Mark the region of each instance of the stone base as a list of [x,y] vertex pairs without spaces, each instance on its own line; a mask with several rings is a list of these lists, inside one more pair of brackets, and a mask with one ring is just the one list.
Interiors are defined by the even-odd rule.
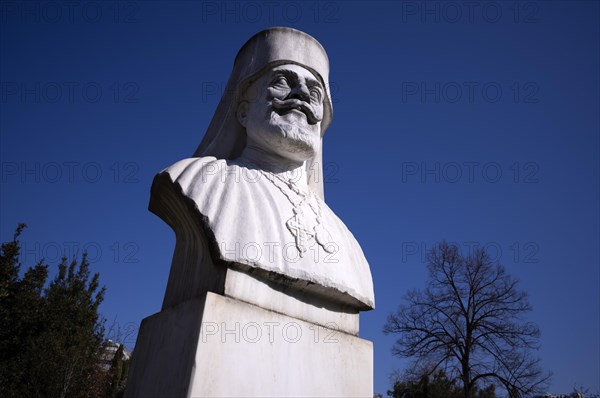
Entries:
[[360,397],[373,397],[373,350],[371,342],[346,333],[266,310],[256,306],[210,292],[200,299],[194,299],[164,310],[143,320],[134,353],[125,397]]

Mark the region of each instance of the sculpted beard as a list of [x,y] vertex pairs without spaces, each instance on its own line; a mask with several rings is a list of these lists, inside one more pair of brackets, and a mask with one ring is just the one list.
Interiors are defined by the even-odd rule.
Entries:
[[313,157],[320,147],[320,125],[317,123],[321,120],[313,111],[310,107],[303,102],[293,99],[282,101],[275,98],[269,108],[268,129],[277,136],[282,138],[278,141],[286,147],[286,151],[290,153],[302,153],[307,158]]

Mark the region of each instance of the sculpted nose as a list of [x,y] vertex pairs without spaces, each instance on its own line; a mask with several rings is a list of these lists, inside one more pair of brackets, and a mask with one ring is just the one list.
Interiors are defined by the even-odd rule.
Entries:
[[302,100],[302,101],[310,103],[310,92],[306,84],[302,83],[299,83],[292,91],[290,94],[290,97]]

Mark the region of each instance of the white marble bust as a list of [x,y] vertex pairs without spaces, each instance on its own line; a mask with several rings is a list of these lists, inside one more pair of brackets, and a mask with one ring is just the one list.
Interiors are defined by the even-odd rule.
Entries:
[[[210,258],[218,267],[240,271],[271,284],[284,286],[287,292],[299,292],[357,311],[374,308],[373,285],[369,266],[356,239],[343,223],[324,202],[321,152],[323,135],[332,119],[332,107],[328,84],[329,63],[323,47],[311,36],[291,28],[271,28],[252,37],[238,53],[228,85],[211,123],[194,157],[182,160],[159,173],[153,183],[150,209],[172,226],[176,233],[178,247],[174,259],[185,257],[189,267],[200,267],[203,260],[193,260],[210,252]],[[185,285],[185,278],[220,278],[217,273],[203,273],[189,270],[175,275],[172,269],[169,281],[180,279],[179,285]],[[209,290],[216,285],[206,281]],[[205,240],[206,244],[197,244],[195,240]]]

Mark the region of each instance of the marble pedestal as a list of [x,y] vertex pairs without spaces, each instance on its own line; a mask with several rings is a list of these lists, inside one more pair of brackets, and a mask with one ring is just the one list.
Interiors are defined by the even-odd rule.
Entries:
[[206,291],[202,296],[177,304],[143,320],[135,349],[133,362],[130,370],[126,397],[361,397],[373,397],[373,350],[371,342],[348,333],[289,316],[232,298]]

